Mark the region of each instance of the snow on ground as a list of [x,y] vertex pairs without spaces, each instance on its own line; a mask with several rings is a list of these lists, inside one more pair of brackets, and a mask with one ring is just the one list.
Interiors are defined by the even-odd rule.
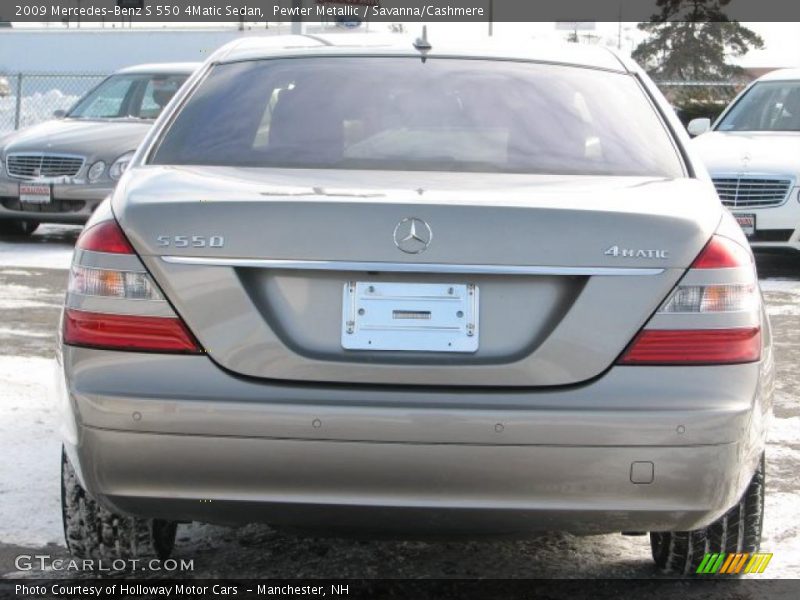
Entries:
[[[772,552],[774,556],[769,566],[770,577],[796,578],[800,572],[800,504],[798,498],[797,472],[800,467],[800,416],[787,418],[774,418],[770,425],[766,454],[767,466],[767,493],[765,497],[765,520],[761,549],[765,552]],[[779,392],[776,396],[776,402],[790,399]]]
[[770,316],[800,316],[800,281],[787,279],[776,278],[774,279],[764,279],[760,280],[760,286],[763,292],[771,296],[767,304],[767,311]]
[[62,538],[59,493],[60,444],[57,419],[52,391],[54,359],[1,356],[0,361],[0,436],[4,457],[0,471],[0,539],[5,544],[42,545],[52,542],[63,544]]
[[68,269],[71,263],[75,239],[79,230],[76,226],[49,225],[41,225],[34,235],[28,240],[22,241],[6,241],[0,240],[0,267],[13,267],[13,271],[6,270],[5,274],[18,274],[20,269],[40,268],[55,269]]
[[6,283],[3,287],[2,294],[0,297],[0,309],[17,309],[42,308],[51,307],[54,303],[59,306],[63,301],[63,295],[54,295],[48,288],[34,287]]
[[800,280],[796,279],[780,278],[766,278],[759,281],[760,286],[763,292],[780,292],[800,295]]
[[69,247],[30,244],[22,248],[17,244],[9,243],[0,241],[0,267],[7,266],[34,268],[68,269],[71,262],[73,248]]

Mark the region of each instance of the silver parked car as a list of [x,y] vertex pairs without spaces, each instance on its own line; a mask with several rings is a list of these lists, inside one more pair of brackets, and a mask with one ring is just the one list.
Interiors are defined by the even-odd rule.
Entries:
[[141,65],[124,69],[107,78],[83,97],[68,112],[56,114],[64,118],[47,122],[0,137],[0,234],[29,235],[41,222],[84,223],[100,202],[112,192],[137,147],[165,106],[189,76],[200,65],[193,63]]
[[137,152],[110,201],[100,206],[77,243],[63,318],[60,353],[64,415],[63,508],[68,549],[80,557],[168,555],[178,521],[249,522],[400,532],[524,534],[545,528],[583,532],[650,532],[655,561],[664,570],[690,572],[707,552],[752,552],[759,547],[763,509],[763,454],[774,374],[770,331],[746,238],[717,196],[670,107],[643,72],[628,60],[594,47],[442,47],[423,44],[370,45],[370,36],[246,39],[220,50],[191,78]]

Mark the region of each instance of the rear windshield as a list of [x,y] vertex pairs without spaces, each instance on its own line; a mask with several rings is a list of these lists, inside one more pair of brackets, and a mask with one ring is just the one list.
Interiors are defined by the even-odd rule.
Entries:
[[716,128],[720,131],[800,131],[800,81],[776,81],[755,84],[734,106],[725,116]]
[[368,57],[352,58],[332,57],[261,60],[216,66],[191,97],[164,136],[151,162],[155,164],[430,171],[628,175],[682,177],[682,165],[666,130],[635,79],[629,75],[582,68],[504,61]]

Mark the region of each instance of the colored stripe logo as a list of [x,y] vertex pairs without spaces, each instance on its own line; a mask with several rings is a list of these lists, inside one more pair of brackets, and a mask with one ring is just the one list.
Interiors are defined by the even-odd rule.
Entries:
[[697,574],[750,574],[763,573],[774,555],[770,553],[706,553],[696,571]]

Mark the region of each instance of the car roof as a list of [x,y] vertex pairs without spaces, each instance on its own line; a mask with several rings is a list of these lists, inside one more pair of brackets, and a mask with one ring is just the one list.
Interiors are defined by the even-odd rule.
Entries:
[[791,80],[800,80],[800,68],[786,68],[782,69],[776,69],[758,78],[757,81],[768,81]]
[[[404,35],[386,35],[363,33],[339,33],[324,35],[295,35],[246,37],[227,44],[213,54],[209,60],[213,63],[224,63],[267,58],[309,56],[349,56],[370,55],[419,57],[422,53],[412,45],[415,38]],[[465,43],[439,42],[434,35],[429,35],[428,39],[433,48],[424,55],[433,57],[481,58],[499,60],[519,60],[563,64],[623,72],[627,72],[625,64],[609,48],[573,43],[554,43],[503,41],[493,38]]]
[[116,71],[115,74],[183,74],[190,75],[203,63],[189,62],[176,62],[174,63],[156,63],[133,65]]

